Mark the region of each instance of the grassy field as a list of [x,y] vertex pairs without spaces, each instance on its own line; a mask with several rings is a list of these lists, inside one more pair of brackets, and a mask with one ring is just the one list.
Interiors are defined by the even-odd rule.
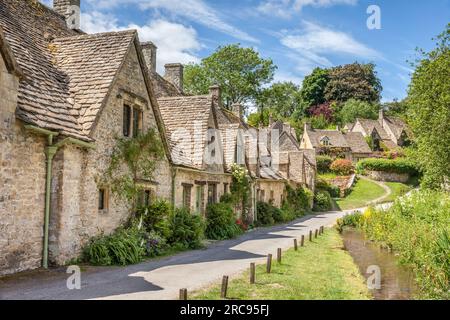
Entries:
[[325,180],[332,180],[338,177],[338,175],[334,173],[322,173],[324,174],[319,174],[318,177]]
[[345,210],[354,209],[366,206],[367,203],[381,197],[385,194],[385,190],[380,186],[374,182],[367,180],[363,179],[359,179],[355,185],[352,192],[346,197],[342,199],[335,201],[341,210]]
[[[297,252],[292,249],[283,253],[282,263],[278,264],[275,259],[273,263],[271,275],[265,272],[265,265],[259,265],[256,269],[256,284],[249,285],[249,271],[230,281],[227,298],[236,300],[366,300],[371,298],[363,278],[348,252],[342,250],[343,244],[341,237],[335,230],[331,229],[317,239],[313,239],[313,243],[306,240],[304,249],[300,247]],[[220,296],[220,284],[193,294],[193,299],[200,300],[218,300]]]
[[386,198],[383,202],[392,202],[396,200],[396,198],[397,198],[407,193],[413,189],[413,187],[402,183],[392,182],[385,182],[386,185],[391,189],[392,193],[391,195]]

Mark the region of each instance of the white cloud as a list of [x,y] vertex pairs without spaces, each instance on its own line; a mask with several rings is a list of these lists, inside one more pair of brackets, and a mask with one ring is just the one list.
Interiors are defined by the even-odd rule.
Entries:
[[196,56],[196,52],[201,49],[201,45],[198,39],[197,33],[192,27],[188,27],[181,24],[170,22],[162,19],[154,20],[145,25],[130,24],[128,25],[120,25],[118,19],[112,15],[95,11],[88,13],[82,13],[82,29],[88,33],[94,33],[116,31],[134,29],[138,31],[140,41],[152,41],[158,47],[157,64],[157,68],[158,72],[162,73],[164,69],[164,65],[168,63],[179,63],[186,64],[192,62],[199,62],[200,59]]
[[310,22],[303,22],[304,28],[300,30],[288,31],[283,31],[280,41],[283,45],[293,51],[287,54],[290,59],[294,60],[297,64],[297,70],[303,74],[307,73],[317,66],[324,67],[330,67],[334,64],[325,56],[331,54],[346,55],[358,58],[373,59],[383,59],[382,55],[376,51],[359,42],[350,35],[346,33],[326,28]]
[[183,25],[169,22],[161,19],[153,21],[149,24],[144,26],[140,26],[132,24],[128,26],[128,28],[138,30],[140,41],[152,41],[158,47],[157,66],[159,72],[162,73],[164,65],[168,63],[179,63],[186,64],[192,62],[198,63],[201,60],[194,54],[201,49],[201,45],[197,38],[197,32],[191,27],[187,27]]
[[266,0],[257,7],[257,11],[264,14],[278,17],[287,19],[292,17],[293,14],[300,12],[303,8],[307,6],[318,7],[328,7],[336,5],[355,5],[358,0]]
[[274,78],[273,83],[280,82],[291,82],[297,85],[301,85],[303,78],[301,77],[299,77],[294,74],[290,72],[277,71],[275,74]]
[[144,1],[140,0],[88,0],[94,8],[101,9],[108,9],[115,8],[119,5],[137,5],[141,10],[156,9],[161,9],[171,13],[171,14],[188,19],[193,22],[201,24],[207,27],[231,36],[240,40],[257,43],[260,41],[247,33],[226,22],[217,11],[208,5],[202,0],[148,0]]

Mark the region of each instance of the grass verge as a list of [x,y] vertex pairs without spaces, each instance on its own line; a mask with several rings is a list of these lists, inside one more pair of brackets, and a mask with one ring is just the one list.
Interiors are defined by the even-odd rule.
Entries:
[[[313,239],[313,242],[305,241],[305,248],[299,247],[299,251],[290,250],[283,253],[282,263],[278,264],[275,257],[272,266],[272,274],[265,273],[265,265],[259,265],[256,269],[256,284],[249,285],[249,271],[229,282],[227,298],[235,300],[366,300],[371,298],[363,278],[348,252],[343,250],[343,241],[337,231],[330,229],[317,239]],[[192,298],[196,300],[218,300],[220,296],[220,284],[194,293]]]
[[377,199],[381,197],[385,194],[385,190],[380,186],[376,183],[369,180],[363,179],[359,179],[356,183],[351,193],[345,198],[336,200],[336,203],[341,210],[347,210],[359,208],[366,206],[369,202]]
[[402,183],[392,182],[384,182],[391,190],[391,195],[386,198],[383,202],[394,202],[398,197],[402,196],[407,193],[413,189],[413,187]]

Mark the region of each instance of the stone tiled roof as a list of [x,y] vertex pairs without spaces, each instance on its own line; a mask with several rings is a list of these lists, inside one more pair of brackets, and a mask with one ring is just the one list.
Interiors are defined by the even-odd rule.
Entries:
[[[206,96],[186,96],[159,98],[158,101],[162,118],[166,129],[167,137],[172,155],[172,159],[175,164],[202,170],[204,166],[203,158],[204,152],[206,146],[207,132],[212,111],[212,96],[204,95]],[[188,136],[192,137],[192,139],[182,139]]]
[[5,37],[23,73],[19,86],[17,116],[24,121],[48,129],[58,131],[63,134],[90,141],[89,132],[105,97],[135,35],[134,31],[88,35],[67,28],[64,17],[34,0],[2,0],[0,7],[0,26],[4,31]]
[[67,102],[72,113],[76,118],[81,131],[83,135],[88,136],[93,125],[118,71],[120,69],[131,44],[136,35],[136,31],[118,32],[75,36],[55,39],[50,46],[55,58],[54,62],[58,69],[66,75],[68,96]]
[[382,140],[388,140],[390,139],[389,135],[383,128],[378,120],[365,119],[361,119],[359,118],[356,120],[358,121],[369,136],[372,133],[375,128]]
[[404,131],[407,130],[407,126],[405,122],[399,118],[395,117],[385,117],[384,119],[386,123],[389,127],[397,139],[399,139]]
[[313,129],[311,130],[307,130],[308,135],[314,148],[320,147],[321,145],[321,141],[324,137],[328,137],[330,141],[330,147],[344,148],[348,148],[350,147],[347,142],[342,133],[342,132],[334,130],[317,130]]
[[372,152],[363,135],[359,132],[349,132],[344,134],[344,136],[353,153],[361,153],[368,154],[372,153]]
[[178,90],[174,85],[165,79],[160,75],[156,72],[149,71],[151,72],[151,80],[155,96],[158,98],[167,97],[174,97],[181,96],[184,94]]

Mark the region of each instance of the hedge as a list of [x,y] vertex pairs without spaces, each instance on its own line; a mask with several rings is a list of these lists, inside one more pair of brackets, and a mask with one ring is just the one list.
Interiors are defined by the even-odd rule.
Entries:
[[357,171],[361,173],[366,170],[373,171],[378,171],[401,174],[406,173],[412,175],[418,175],[418,169],[412,162],[405,159],[398,159],[394,160],[386,159],[365,159],[358,162],[357,167]]
[[319,173],[326,173],[330,172],[330,167],[333,161],[331,157],[327,156],[318,156],[316,157],[317,165],[317,169]]

